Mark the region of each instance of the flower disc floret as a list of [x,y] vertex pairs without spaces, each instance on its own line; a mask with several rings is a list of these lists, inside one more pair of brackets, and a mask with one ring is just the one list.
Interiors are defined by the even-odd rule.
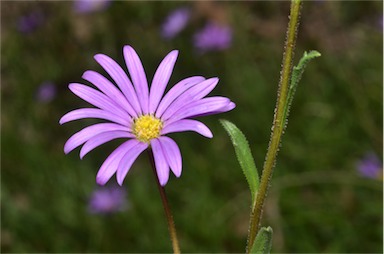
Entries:
[[163,124],[161,120],[151,115],[143,115],[134,120],[133,126],[132,131],[133,129],[133,133],[136,137],[136,139],[142,142],[149,143],[151,139],[157,138],[160,136],[160,132],[163,126]]

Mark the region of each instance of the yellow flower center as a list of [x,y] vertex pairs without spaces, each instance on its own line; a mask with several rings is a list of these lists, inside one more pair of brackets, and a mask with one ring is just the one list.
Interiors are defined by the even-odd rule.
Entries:
[[163,126],[163,124],[161,120],[151,115],[143,115],[134,120],[133,127],[132,129],[133,133],[139,141],[149,143],[150,140],[156,138],[160,136],[160,132]]

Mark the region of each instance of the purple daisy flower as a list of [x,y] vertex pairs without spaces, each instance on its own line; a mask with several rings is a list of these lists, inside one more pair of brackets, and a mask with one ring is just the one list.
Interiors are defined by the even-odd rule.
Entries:
[[171,12],[163,24],[161,30],[161,34],[164,38],[169,39],[173,38],[180,32],[184,29],[188,22],[190,18],[190,9],[185,7],[181,8],[179,8]]
[[194,39],[194,44],[196,48],[203,52],[206,51],[218,50],[222,50],[226,49],[230,47],[232,42],[232,29],[228,26],[219,25],[214,23],[208,23],[205,27],[195,34]]
[[110,0],[75,0],[74,3],[74,7],[73,5],[74,10],[78,13],[89,13],[99,11],[106,9],[109,5],[110,4]]
[[126,190],[119,186],[113,186],[109,187],[104,187],[96,189],[92,194],[89,200],[88,210],[91,213],[108,214],[112,213],[126,210],[128,208],[127,195]]
[[379,158],[373,153],[368,153],[358,162],[357,167],[359,173],[363,176],[369,178],[375,179],[379,178],[382,174],[382,170],[383,168]]
[[194,131],[210,139],[213,135],[207,126],[200,122],[189,118],[220,113],[231,110],[236,106],[230,99],[218,96],[203,98],[214,89],[218,82],[219,78],[212,78],[206,79],[200,76],[195,76],[184,79],[179,82],[163,96],[175,64],[178,54],[177,50],[172,51],[163,59],[154,75],[150,89],[147,80],[141,61],[133,48],[127,45],[122,49],[131,80],[122,68],[111,58],[102,54],[97,54],[94,58],[106,71],[117,85],[117,87],[105,77],[94,71],[87,70],[82,77],[97,87],[100,91],[82,84],[75,83],[69,84],[69,89],[76,95],[98,108],[77,109],[66,114],[60,119],[60,124],[84,118],[97,118],[111,121],[107,123],[99,123],[86,127],[69,138],[64,147],[64,151],[66,154],[81,145],[80,158],[84,157],[88,152],[102,144],[117,138],[124,138],[128,139],[111,153],[99,169],[96,179],[98,184],[103,185],[116,173],[118,185],[122,185],[124,179],[136,158],[146,149],[150,147],[153,153],[157,175],[160,183],[163,187],[168,181],[170,169],[179,178],[182,170],[182,159],[180,151],[175,141],[165,135],[173,132]]

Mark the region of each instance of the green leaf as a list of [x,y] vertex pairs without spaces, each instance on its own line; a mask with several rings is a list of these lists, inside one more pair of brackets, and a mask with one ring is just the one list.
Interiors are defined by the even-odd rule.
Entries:
[[266,229],[266,227],[262,227],[258,233],[256,237],[250,253],[265,254],[269,254],[271,250],[272,244],[272,235],[273,231],[271,227],[268,226]]
[[291,80],[290,88],[297,86],[298,82],[300,81],[301,77],[304,72],[305,68],[309,61],[317,57],[319,57],[322,55],[317,51],[313,50],[313,51],[306,52],[305,51],[303,56],[300,60],[297,66],[296,65],[293,69]]
[[224,128],[228,133],[230,137],[234,147],[237,158],[249,185],[252,197],[252,203],[254,202],[259,185],[259,178],[257,169],[254,162],[248,142],[246,138],[242,132],[232,123],[226,120],[221,119],[220,121]]
[[292,103],[295,92],[299,82],[309,61],[317,57],[319,57],[322,55],[317,51],[313,50],[313,51],[306,52],[305,51],[303,56],[300,60],[297,66],[293,67],[293,68],[290,85],[288,92],[287,99],[287,104],[285,105],[284,114],[284,120],[286,123],[290,107]]

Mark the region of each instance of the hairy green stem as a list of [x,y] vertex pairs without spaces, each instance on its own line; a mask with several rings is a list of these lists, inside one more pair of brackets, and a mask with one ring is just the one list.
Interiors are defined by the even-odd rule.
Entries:
[[267,195],[271,180],[277,154],[279,149],[281,138],[285,125],[284,113],[287,102],[287,97],[293,65],[293,58],[297,32],[299,23],[301,3],[301,0],[292,0],[291,4],[289,24],[288,23],[287,35],[285,43],[285,48],[283,58],[282,68],[280,76],[278,95],[275,111],[270,142],[269,144],[263,169],[257,196],[252,208],[251,219],[248,238],[247,253],[251,250],[257,233],[260,229],[260,225],[265,199]]
[[154,159],[153,154],[151,149],[148,149],[148,154],[151,164],[156,181],[161,198],[165,213],[167,219],[169,232],[172,244],[174,254],[180,254],[180,250],[177,235],[175,226],[172,214],[169,206],[164,187],[160,184],[157,174]]

